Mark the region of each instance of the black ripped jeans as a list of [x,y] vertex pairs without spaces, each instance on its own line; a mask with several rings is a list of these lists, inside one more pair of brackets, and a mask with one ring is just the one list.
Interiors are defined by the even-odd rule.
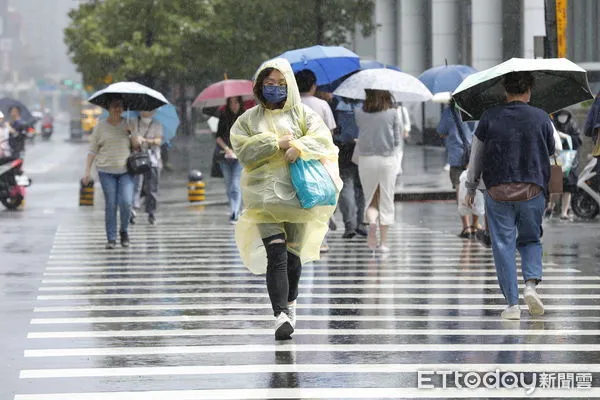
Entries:
[[289,313],[288,306],[288,302],[293,302],[298,296],[298,287],[302,269],[301,262],[299,257],[287,251],[286,237],[284,233],[268,236],[262,239],[266,249],[267,257],[267,268],[266,279],[268,292],[269,296],[275,316],[277,316],[282,312]]

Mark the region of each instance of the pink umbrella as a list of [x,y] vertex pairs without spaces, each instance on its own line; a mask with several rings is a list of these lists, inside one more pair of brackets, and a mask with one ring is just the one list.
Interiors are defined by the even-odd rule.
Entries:
[[193,104],[194,107],[203,108],[218,107],[226,104],[226,98],[233,97],[241,96],[245,100],[251,100],[253,97],[253,82],[249,80],[244,80],[228,79],[210,85],[201,92],[195,100]]

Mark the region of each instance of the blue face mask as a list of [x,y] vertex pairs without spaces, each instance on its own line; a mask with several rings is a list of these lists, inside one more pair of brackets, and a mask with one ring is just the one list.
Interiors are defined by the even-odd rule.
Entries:
[[272,104],[279,104],[287,99],[287,87],[283,86],[265,85],[262,90],[264,98],[266,99],[266,101]]

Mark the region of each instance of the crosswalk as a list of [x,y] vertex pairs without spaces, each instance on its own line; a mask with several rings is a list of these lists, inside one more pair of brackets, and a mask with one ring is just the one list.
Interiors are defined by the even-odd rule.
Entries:
[[[532,397],[553,398],[590,398],[600,395],[594,384],[599,378],[600,276],[574,265],[564,266],[547,259],[542,290],[547,312],[543,317],[531,318],[524,311],[522,321],[502,321],[498,315],[506,305],[498,289],[490,250],[442,231],[400,223],[391,230],[390,255],[373,255],[362,239],[343,240],[339,231],[329,237],[330,251],[320,262],[304,266],[300,289],[297,329],[291,341],[274,342],[273,318],[263,276],[253,276],[241,265],[233,239],[233,230],[219,213],[173,210],[156,227],[137,225],[131,230],[132,248],[105,251],[102,213],[96,212],[89,218],[60,225],[40,286],[23,356],[19,390],[13,400],[120,400],[269,399],[464,398],[473,397],[500,398]],[[498,370],[503,374],[523,374],[539,383],[529,395],[521,383],[487,387],[480,377]],[[451,372],[480,378],[480,383],[446,379]],[[552,386],[539,377],[553,375]]]

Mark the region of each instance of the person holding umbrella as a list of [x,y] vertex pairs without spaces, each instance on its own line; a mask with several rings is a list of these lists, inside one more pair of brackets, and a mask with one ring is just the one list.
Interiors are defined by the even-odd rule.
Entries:
[[122,247],[129,247],[130,242],[128,232],[134,187],[133,176],[128,173],[126,164],[132,148],[141,146],[139,140],[130,133],[136,128],[128,123],[122,116],[124,109],[123,97],[115,94],[108,103],[109,115],[107,119],[99,122],[94,129],[90,138],[90,145],[85,167],[82,183],[86,186],[91,180],[91,169],[95,162],[105,199],[105,226],[107,238],[106,249],[115,249],[117,236],[117,209],[120,213],[120,240]]
[[275,319],[275,340],[288,340],[295,329],[296,319],[295,309],[302,264],[321,258],[319,250],[328,229],[328,221],[335,210],[335,206],[317,206],[302,209],[290,176],[290,164],[298,160],[319,160],[324,163],[330,163],[332,168],[337,171],[337,148],[333,143],[331,132],[318,114],[303,104],[291,66],[287,60],[279,58],[264,63],[258,70],[254,85],[254,92],[259,104],[240,116],[231,129],[231,141],[234,152],[244,168],[241,180],[242,192],[245,208],[236,227],[236,241],[243,262],[254,273],[266,273],[267,288]]
[[[366,89],[366,99],[362,108],[355,111],[355,117],[359,132],[358,144],[359,158],[359,173],[365,196],[366,204],[365,218],[369,226],[367,240],[369,248],[373,250],[378,249],[385,253],[389,252],[387,241],[389,226],[394,224],[395,219],[394,198],[397,170],[397,148],[401,145],[403,126],[398,112],[394,106],[395,101],[390,91]],[[377,239],[377,230],[379,226],[380,243]]]
[[241,96],[227,98],[226,108],[219,119],[216,135],[216,141],[220,150],[217,154],[216,160],[218,163],[224,178],[230,207],[230,224],[236,224],[241,210],[242,195],[241,197],[240,180],[242,167],[240,163],[232,149],[230,134],[231,128],[235,122],[244,112],[242,107],[243,101]]
[[142,111],[136,120],[134,127],[133,135],[136,136],[142,150],[147,152],[151,163],[151,167],[149,171],[143,174],[134,177],[134,192],[133,205],[130,222],[135,223],[136,211],[141,205],[141,196],[144,195],[145,201],[145,211],[148,215],[148,221],[151,226],[156,224],[157,197],[161,164],[161,146],[163,139],[163,127],[154,117],[155,111]]
[[472,206],[481,174],[487,190],[485,200],[493,252],[499,284],[508,306],[501,314],[504,319],[520,319],[519,297],[515,251],[520,251],[522,262],[522,272],[525,282],[524,297],[531,315],[542,315],[545,308],[535,288],[542,279],[542,220],[547,199],[550,176],[550,156],[555,153],[552,123],[547,112],[529,105],[535,81],[532,72],[526,71],[505,73],[503,83],[506,94],[506,103],[490,108],[483,113],[474,137],[466,185],[468,190],[466,202]]

